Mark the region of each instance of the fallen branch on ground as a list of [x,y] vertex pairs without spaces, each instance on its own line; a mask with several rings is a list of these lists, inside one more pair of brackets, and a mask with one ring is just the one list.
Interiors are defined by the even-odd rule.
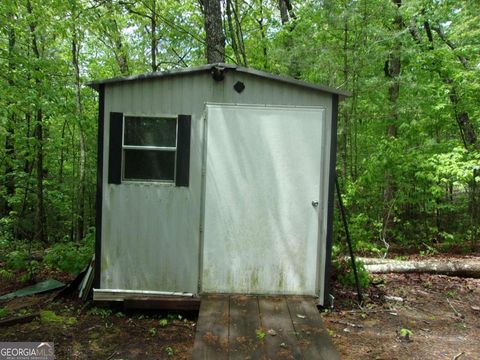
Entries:
[[355,324],[347,321],[339,320],[333,320],[333,319],[329,321],[331,322],[340,324],[345,325],[356,328],[363,328],[364,326],[359,324]]
[[359,260],[363,262],[366,270],[371,273],[424,273],[463,277],[480,278],[480,261],[467,259],[444,261],[433,260],[417,261],[406,261],[385,259],[367,258],[359,258]]
[[16,324],[25,323],[31,322],[39,316],[39,313],[35,313],[33,314],[17,317],[12,317],[1,320],[0,321],[0,326],[8,326]]
[[465,319],[465,316],[458,312],[453,306],[448,298],[447,297],[447,301],[449,305],[457,316],[463,319],[464,317]]

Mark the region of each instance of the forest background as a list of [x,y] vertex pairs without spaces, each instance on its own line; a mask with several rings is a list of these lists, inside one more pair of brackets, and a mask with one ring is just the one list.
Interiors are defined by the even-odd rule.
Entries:
[[[0,6],[0,248],[1,276],[11,276],[11,270],[20,269],[28,270],[25,280],[31,279],[42,265],[76,273],[89,261],[93,252],[95,211],[98,94],[84,84],[90,80],[199,65],[207,62],[210,39],[205,33],[210,16],[217,16],[222,25],[215,41],[225,42],[224,61],[351,91],[352,96],[342,102],[339,116],[337,172],[349,218],[350,230],[357,251],[383,254],[390,248],[411,248],[422,253],[454,248],[469,251],[477,247],[480,234],[480,2],[443,0],[219,0],[189,1],[167,0],[2,0]],[[336,216],[334,250],[341,251],[344,235],[339,216]]]

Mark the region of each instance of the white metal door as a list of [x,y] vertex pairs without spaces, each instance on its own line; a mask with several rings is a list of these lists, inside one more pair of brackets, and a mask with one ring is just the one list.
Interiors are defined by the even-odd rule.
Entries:
[[315,202],[320,201],[320,179],[324,138],[324,109],[300,107],[289,108],[236,105],[207,105],[204,190],[203,207],[203,250],[201,291],[206,292],[284,294],[316,294],[317,260],[319,255],[318,226],[320,206]]

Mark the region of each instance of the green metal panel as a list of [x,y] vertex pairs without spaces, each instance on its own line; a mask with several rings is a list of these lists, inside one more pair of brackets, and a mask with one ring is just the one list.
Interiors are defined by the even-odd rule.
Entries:
[[21,297],[28,296],[51,291],[61,288],[65,286],[65,284],[61,282],[54,279],[49,279],[38,283],[21,289],[1,296],[0,299],[2,301],[9,300],[16,297]]

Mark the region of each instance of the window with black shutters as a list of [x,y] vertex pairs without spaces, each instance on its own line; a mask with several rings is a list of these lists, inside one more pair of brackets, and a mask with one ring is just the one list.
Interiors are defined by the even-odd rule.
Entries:
[[178,125],[177,118],[161,117],[129,116],[125,115],[123,119],[123,139],[122,143],[123,161],[122,160],[123,179],[130,181],[152,181],[175,182],[176,169],[177,143],[177,129]]

